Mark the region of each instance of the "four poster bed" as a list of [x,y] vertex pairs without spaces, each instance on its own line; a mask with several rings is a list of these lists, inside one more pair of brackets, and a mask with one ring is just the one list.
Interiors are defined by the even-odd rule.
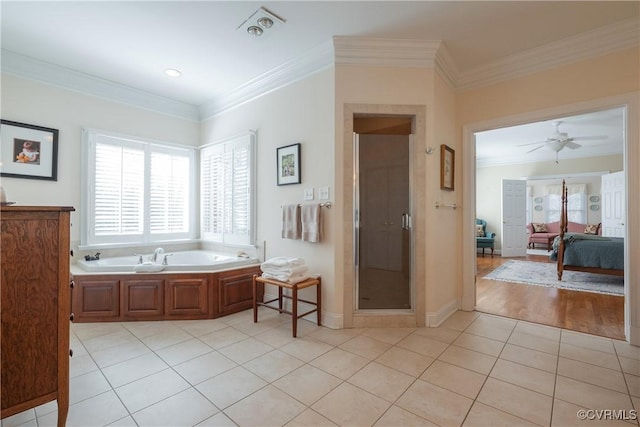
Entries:
[[551,256],[551,260],[557,260],[557,272],[558,280],[562,280],[563,271],[567,270],[619,276],[624,276],[624,238],[608,237],[579,233],[567,233],[567,192],[566,185],[563,179],[562,194],[562,204],[559,236],[555,239]]

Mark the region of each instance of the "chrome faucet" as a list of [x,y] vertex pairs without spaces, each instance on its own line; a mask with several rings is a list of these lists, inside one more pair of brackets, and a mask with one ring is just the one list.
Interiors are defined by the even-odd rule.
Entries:
[[174,255],[173,253],[168,253],[170,254],[165,254],[164,258],[163,259],[162,265],[166,266],[168,265],[167,258],[168,257]]
[[158,259],[159,256],[164,253],[164,249],[160,247],[155,249],[152,257],[152,261],[153,263],[157,263]]

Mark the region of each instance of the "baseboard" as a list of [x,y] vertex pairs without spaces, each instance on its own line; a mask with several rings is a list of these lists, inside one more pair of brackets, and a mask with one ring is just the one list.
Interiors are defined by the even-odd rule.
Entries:
[[629,328],[629,334],[627,337],[627,341],[631,344],[636,346],[640,346],[640,328],[630,325]]
[[459,310],[460,306],[460,302],[458,298],[455,298],[435,312],[428,312],[426,316],[426,327],[436,327],[440,326],[443,322],[457,311]]

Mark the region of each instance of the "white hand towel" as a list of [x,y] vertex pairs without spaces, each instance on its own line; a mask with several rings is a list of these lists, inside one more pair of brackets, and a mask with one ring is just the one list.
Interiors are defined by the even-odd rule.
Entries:
[[290,205],[286,205],[282,207],[282,230],[281,237],[287,239],[300,239],[300,218],[299,214],[300,210],[297,204],[292,204]]
[[275,275],[264,273],[262,275],[263,278],[275,280],[292,284],[298,283],[303,281],[311,277],[307,274],[302,274],[293,276],[283,275]]
[[320,212],[321,208],[319,204],[308,204],[302,206],[301,210],[302,226],[302,240],[315,243],[320,241]]
[[286,275],[291,276],[299,274],[307,273],[309,268],[305,265],[301,265],[303,266],[298,266],[290,268],[286,268],[282,267],[278,268],[262,267],[261,265],[261,270],[266,273],[270,274],[279,275]]
[[303,258],[295,257],[287,258],[289,257],[274,257],[264,261],[261,265],[261,267],[270,268],[277,268],[282,267],[289,268],[298,266],[305,265],[305,261]]

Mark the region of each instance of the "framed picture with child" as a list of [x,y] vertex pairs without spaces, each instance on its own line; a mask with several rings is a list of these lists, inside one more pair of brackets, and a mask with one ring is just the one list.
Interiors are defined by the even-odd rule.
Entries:
[[0,176],[8,177],[57,181],[58,130],[50,128],[5,120],[1,120],[0,127],[0,149],[3,154],[2,163],[0,167]]

